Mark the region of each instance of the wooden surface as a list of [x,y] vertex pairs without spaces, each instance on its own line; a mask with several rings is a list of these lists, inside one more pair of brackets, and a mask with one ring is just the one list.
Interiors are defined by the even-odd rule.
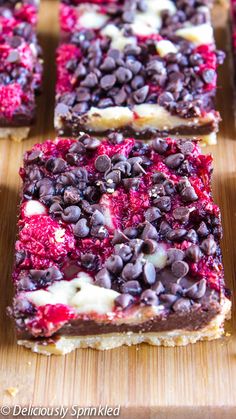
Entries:
[[[11,275],[19,186],[18,169],[21,163],[23,151],[30,148],[33,144],[54,136],[52,125],[54,88],[54,51],[57,41],[57,3],[53,0],[42,0],[39,30],[41,43],[44,49],[45,67],[44,93],[39,100],[38,121],[29,139],[20,144],[7,141],[0,141],[0,252],[1,256],[0,277],[0,406],[5,404],[11,406],[15,404],[40,406],[71,406],[77,404],[81,406],[114,405],[121,405],[121,417],[138,418],[216,418],[236,418],[236,342],[235,327],[236,313],[233,305],[233,316],[229,326],[232,334],[219,341],[198,344],[181,348],[159,348],[142,345],[135,347],[123,347],[112,351],[100,352],[93,350],[78,350],[64,357],[46,357],[34,354],[27,350],[16,345],[13,325],[5,314],[6,305],[11,302],[12,294]],[[236,141],[233,114],[232,72],[228,60],[221,71],[219,81],[218,104],[223,120],[220,132],[218,145],[204,150],[213,153],[215,159],[214,186],[214,196],[222,211],[224,231],[224,238],[222,242],[226,281],[235,296],[236,244]],[[218,45],[224,49],[229,48],[224,12],[217,10],[217,31]],[[9,396],[5,391],[9,386],[17,387],[19,391],[15,398]]]

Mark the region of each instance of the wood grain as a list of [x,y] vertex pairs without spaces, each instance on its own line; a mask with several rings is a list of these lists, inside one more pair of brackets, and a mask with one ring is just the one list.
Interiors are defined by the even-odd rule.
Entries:
[[[121,417],[138,418],[192,418],[236,418],[236,339],[235,328],[236,314],[233,304],[233,315],[230,324],[231,335],[219,341],[198,344],[181,348],[159,348],[142,345],[130,348],[125,347],[102,353],[91,349],[79,350],[64,357],[46,357],[34,354],[27,350],[16,345],[13,325],[5,314],[6,307],[11,301],[12,295],[11,274],[19,189],[20,183],[18,172],[24,150],[29,149],[33,144],[55,136],[52,125],[55,70],[54,50],[57,42],[58,31],[57,20],[57,2],[53,0],[42,0],[39,30],[41,43],[44,49],[45,65],[44,94],[39,98],[38,121],[29,139],[19,144],[8,141],[0,141],[0,245],[1,259],[0,272],[0,405],[8,404],[55,406],[70,406],[74,404],[95,406],[100,404],[121,405]],[[224,238],[222,242],[226,280],[233,293],[233,300],[235,295],[236,248],[235,244],[236,230],[236,144],[233,105],[232,73],[230,64],[228,59],[221,72],[219,80],[218,103],[223,120],[220,132],[218,145],[204,150],[213,153],[215,159],[214,186],[214,196],[222,211],[224,231]],[[226,12],[219,7],[216,11],[218,45],[224,49],[229,48],[229,43],[226,24]],[[11,386],[15,386],[20,390],[13,400],[4,390]]]

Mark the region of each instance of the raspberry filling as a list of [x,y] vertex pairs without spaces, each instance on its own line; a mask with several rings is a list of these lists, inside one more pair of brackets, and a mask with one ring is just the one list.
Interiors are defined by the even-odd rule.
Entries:
[[71,322],[81,319],[92,319],[99,322],[116,321],[131,317],[139,310],[167,318],[205,307],[213,301],[217,302],[224,291],[224,276],[219,242],[222,234],[219,207],[212,201],[210,181],[212,170],[212,157],[201,154],[198,144],[194,141],[156,138],[148,145],[114,132],[104,142],[83,134],[78,140],[68,139],[59,139],[35,145],[32,150],[25,154],[24,165],[20,172],[23,181],[22,200],[19,224],[19,236],[16,245],[16,262],[13,277],[17,291],[12,310],[19,330],[27,330],[32,336],[49,336]]

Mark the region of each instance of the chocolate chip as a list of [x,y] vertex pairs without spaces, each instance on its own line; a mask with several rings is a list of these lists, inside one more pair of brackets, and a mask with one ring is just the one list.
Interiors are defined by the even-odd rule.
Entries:
[[187,263],[181,260],[174,261],[171,267],[171,270],[173,274],[176,278],[181,278],[187,275],[188,271],[189,271],[189,267]]
[[185,252],[186,258],[190,260],[195,263],[199,261],[201,257],[201,252],[199,246],[195,245],[192,245],[188,247]]
[[142,289],[138,281],[136,280],[132,280],[127,282],[126,281],[123,285],[122,283],[121,289],[122,293],[129,294],[133,295],[131,296],[136,296],[140,294],[142,291]]
[[150,306],[154,305],[158,305],[158,298],[155,292],[150,289],[147,289],[141,294],[140,301],[142,304]]
[[90,231],[91,235],[92,236],[100,239],[104,239],[104,238],[108,237],[109,234],[107,229],[103,226],[100,225],[96,226],[92,226]]
[[174,304],[178,297],[172,294],[160,294],[159,299],[164,303],[171,307]]
[[142,249],[145,254],[151,254],[155,253],[155,252],[157,249],[157,242],[151,239],[146,239],[143,244]]
[[113,102],[111,98],[103,98],[105,99],[101,99],[98,103],[97,106],[100,108],[106,108],[112,106],[113,106],[114,103]]
[[217,247],[216,243],[213,236],[211,234],[207,239],[203,240],[203,241],[200,246],[202,250],[207,256],[214,255],[216,253]]
[[185,292],[184,292],[187,297],[194,299],[199,299],[203,297],[205,295],[206,291],[206,281],[204,278],[197,283],[192,285],[192,286],[185,290]]
[[184,202],[190,202],[190,203],[195,201],[198,200],[198,196],[195,191],[193,187],[192,186],[188,186],[184,188],[181,193],[181,197]]
[[102,77],[100,81],[100,86],[101,84],[102,89],[107,90],[108,90],[113,87],[116,82],[116,78],[115,75],[111,74],[107,75],[106,75]]
[[163,196],[154,200],[154,203],[161,211],[165,212],[169,212],[171,208],[171,200],[169,196]]
[[73,110],[72,108],[73,113],[77,115],[82,114],[88,111],[89,107],[87,102],[81,102],[77,104],[73,107]]
[[15,255],[15,260],[16,266],[18,266],[25,260],[26,254],[25,252],[21,250],[22,251],[17,251]]
[[125,229],[123,233],[130,239],[134,239],[137,238],[138,234],[138,232],[137,228],[133,227],[129,227]]
[[143,278],[145,283],[149,285],[153,285],[155,283],[156,279],[156,273],[155,268],[153,264],[149,262],[147,262],[144,264],[143,271]]
[[189,299],[184,298],[180,298],[173,304],[172,309],[176,312],[182,312],[189,311],[191,307],[191,303]]
[[102,268],[95,277],[95,285],[105,288],[110,289],[111,287],[111,277],[109,272],[106,268]]
[[203,220],[200,224],[198,230],[197,228],[197,232],[200,237],[204,237],[208,236],[209,232],[209,231],[205,222]]
[[108,56],[109,57],[106,57],[100,67],[101,70],[107,72],[109,72],[115,69],[116,68],[116,64],[114,59],[113,58]]
[[159,209],[155,207],[152,207],[150,208],[145,212],[144,217],[145,215],[145,220],[151,222],[155,221],[160,218],[162,217],[161,213]]
[[48,268],[45,272],[45,276],[47,281],[50,282],[58,281],[62,279],[63,277],[62,273],[61,272],[58,268],[54,267],[50,267],[52,268]]
[[74,206],[70,206],[66,208],[65,209],[63,214],[62,212],[62,218],[65,222],[70,223],[76,223],[79,219],[81,214],[81,210],[80,207],[76,206],[72,205]]
[[74,228],[74,232],[75,236],[82,238],[88,236],[89,232],[89,227],[87,225],[87,220],[85,218],[81,218],[76,224]]
[[193,151],[194,147],[194,144],[192,142],[188,141],[183,141],[178,143],[178,147],[182,154],[186,155],[190,155]]
[[[141,62],[140,62],[136,60],[128,59],[130,60],[127,60],[126,64],[128,69],[134,74],[132,75],[137,75],[141,69],[142,67],[142,66]],[[142,76],[141,78],[143,79]],[[141,87],[140,85],[139,87]]]
[[10,64],[18,62],[20,59],[20,55],[18,51],[16,50],[11,50],[8,55],[7,59],[6,59],[8,63],[12,63]]
[[75,187],[71,187],[66,188],[64,192],[63,198],[65,203],[68,204],[75,204],[79,202],[81,200],[80,193]]
[[114,101],[117,106],[121,106],[125,102],[127,98],[127,94],[124,87],[122,87],[117,93],[114,97]]
[[168,156],[165,160],[165,164],[170,168],[173,169],[177,169],[181,164],[184,160],[184,155],[181,153],[175,153],[177,154],[172,154]]
[[101,141],[96,138],[94,138],[88,137],[90,138],[86,138],[83,143],[86,149],[86,150],[93,151],[95,150],[100,146],[101,142]]
[[165,106],[170,103],[174,101],[174,97],[172,93],[167,91],[168,92],[165,92],[161,93],[158,97],[158,104],[161,106]]
[[168,240],[173,241],[179,241],[183,240],[185,235],[186,235],[187,231],[187,230],[186,230],[182,228],[178,229],[175,229],[168,232],[166,236]]
[[204,82],[208,84],[213,83],[216,77],[216,75],[215,70],[211,69],[207,69],[202,72],[202,77],[204,81]]
[[107,171],[110,167],[111,165],[111,161],[109,157],[105,154],[104,155],[100,155],[96,158],[95,163],[95,167],[99,172],[103,173]]
[[105,223],[105,219],[104,215],[100,211],[96,209],[93,213],[90,220],[91,224],[91,225],[95,226],[102,225]]
[[48,159],[45,165],[46,169],[51,172],[55,174],[63,172],[66,168],[66,163],[64,159],[60,158],[51,158],[49,159]]
[[112,241],[112,243],[113,245],[125,243],[129,241],[128,237],[122,232],[119,230],[115,230],[114,235]]
[[166,175],[164,173],[160,172],[156,172],[152,174],[152,180],[154,184],[156,184],[160,182],[164,182],[166,179]]
[[124,187],[126,190],[135,189],[135,190],[138,189],[140,182],[140,178],[126,178],[122,180],[123,182]]
[[165,182],[164,180],[163,186],[166,194],[169,195],[173,195],[176,191],[174,182],[170,180],[166,180]]
[[198,240],[198,236],[195,230],[194,229],[190,229],[187,233],[185,237],[186,240],[192,242],[192,243],[196,243]]
[[89,270],[93,270],[95,268],[95,264],[96,256],[90,253],[86,253],[81,255],[81,265],[85,268]]
[[96,74],[91,72],[92,73],[89,73],[81,83],[81,86],[92,88],[96,86],[97,86],[98,82],[98,78],[97,78]]
[[134,298],[129,294],[122,294],[117,297],[116,296],[115,302],[114,300],[116,306],[121,307],[123,309],[127,308],[129,306],[134,302]]
[[127,263],[124,267],[122,273],[122,277],[127,281],[136,279],[141,275],[142,271],[142,266],[141,262],[137,261],[134,263]]
[[118,255],[111,255],[107,260],[105,264],[105,266],[108,270],[114,274],[118,274],[122,271],[123,267],[123,262],[122,258]]
[[171,265],[172,264],[176,261],[181,261],[183,260],[185,255],[183,251],[181,249],[173,248],[169,248],[167,251],[167,265]]
[[112,144],[119,144],[123,142],[124,138],[122,133],[114,132],[113,132],[109,134],[107,138],[108,138],[109,142]]
[[188,208],[184,207],[178,207],[173,210],[173,216],[175,219],[176,220],[182,223],[184,223],[188,222],[190,213],[190,210]]
[[151,289],[155,291],[156,295],[161,295],[159,294],[164,293],[165,289],[161,281],[157,281],[154,285],[151,286]]
[[144,103],[147,97],[149,90],[149,86],[146,85],[141,88],[136,90],[132,95],[133,98],[136,103],[140,104]]
[[127,245],[123,244],[119,245],[118,244],[116,248],[115,246],[115,252],[121,257],[124,262],[129,262],[132,257],[132,252],[131,248]]
[[166,236],[167,233],[171,231],[171,227],[170,226],[166,221],[162,221],[159,228],[160,234]]
[[156,229],[152,224],[147,221],[145,224],[144,230],[143,231],[141,235],[141,239],[145,240],[148,239],[154,239],[154,240],[158,238],[158,234]]
[[115,72],[117,80],[122,84],[126,83],[131,80],[133,76],[131,71],[127,68],[123,67],[119,67]]

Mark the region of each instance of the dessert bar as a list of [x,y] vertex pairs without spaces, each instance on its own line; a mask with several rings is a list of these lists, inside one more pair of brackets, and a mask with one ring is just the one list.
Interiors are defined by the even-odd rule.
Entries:
[[0,138],[5,138],[9,137],[16,140],[20,140],[27,137],[30,127],[35,118],[35,95],[40,89],[42,74],[42,68],[41,51],[36,37],[35,28],[37,20],[38,2],[30,0],[24,0],[22,1],[10,1],[1,2],[0,11],[0,101]]
[[20,171],[23,183],[15,264],[13,276],[16,292],[10,313],[14,317],[18,333],[18,343],[44,354],[64,354],[76,348],[91,347],[99,349],[106,349],[145,342],[154,345],[174,346],[218,338],[223,334],[225,318],[229,316],[231,304],[228,292],[225,287],[220,242],[222,231],[219,207],[213,202],[211,191],[212,156],[202,154],[196,141],[156,138],[147,144],[123,137],[121,133],[111,133],[103,142],[84,133],[79,139],[58,139],[35,145],[24,157],[24,166]]
[[179,0],[109,1],[96,1],[84,2],[63,0],[60,9],[60,21],[62,40],[57,52],[57,73],[55,125],[59,135],[76,136],[81,132],[104,134],[117,130],[127,136],[150,138],[155,134],[165,135],[170,134],[184,136],[200,137],[208,143],[215,143],[220,117],[214,106],[217,76],[217,66],[223,62],[224,54],[216,50],[210,16],[210,2],[198,0],[188,1]]

